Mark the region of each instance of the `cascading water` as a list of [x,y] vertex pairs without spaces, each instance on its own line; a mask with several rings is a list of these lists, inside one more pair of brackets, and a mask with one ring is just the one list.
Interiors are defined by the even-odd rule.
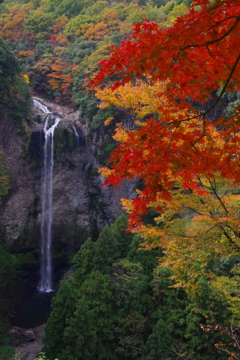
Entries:
[[34,106],[36,107],[46,114],[50,114],[51,113],[46,106],[42,104],[38,101],[34,99],[33,100]]
[[51,247],[51,239],[52,217],[52,192],[53,188],[52,184],[53,174],[53,166],[54,162],[53,160],[54,138],[54,131],[61,119],[58,117],[56,117],[53,125],[49,125],[50,120],[50,116],[47,116],[44,128],[45,137],[44,152],[43,182],[42,183],[42,210],[41,233],[41,263],[40,278],[39,291],[44,292],[49,292],[53,291],[52,284],[52,270]]
[[42,181],[41,202],[42,208],[41,231],[41,257],[40,280],[38,290],[45,293],[53,291],[52,280],[52,269],[51,246],[52,211],[53,171],[54,159],[53,161],[54,139],[54,132],[59,123],[61,119],[58,117],[54,118],[53,125],[51,122],[51,114],[49,110],[43,105],[39,101],[34,100],[34,105],[46,114],[48,114],[45,122],[44,129],[45,138],[44,151],[44,155],[43,174]]
[[78,134],[76,129],[74,125],[72,123],[73,131],[74,129],[75,139],[75,144],[76,148],[79,147],[80,143],[80,141],[79,134]]

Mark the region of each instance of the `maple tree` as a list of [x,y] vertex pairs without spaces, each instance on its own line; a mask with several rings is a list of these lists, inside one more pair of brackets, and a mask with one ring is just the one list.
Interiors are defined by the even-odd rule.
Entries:
[[[123,178],[133,178],[137,175],[144,184],[144,188],[132,202],[132,207],[129,226],[136,227],[148,208],[161,199],[168,201],[172,198],[171,190],[177,181],[181,181],[183,187],[197,193],[203,192],[199,177],[204,175],[211,179],[216,175],[238,182],[240,177],[239,156],[239,114],[230,119],[222,118],[213,122],[208,116],[211,110],[220,102],[226,90],[231,91],[239,88],[240,69],[239,64],[240,57],[238,45],[239,41],[240,0],[229,0],[210,2],[206,0],[195,0],[187,13],[177,19],[173,26],[166,29],[159,28],[157,24],[146,20],[143,24],[136,24],[132,36],[121,43],[119,47],[111,47],[109,58],[100,62],[100,70],[91,82],[92,87],[102,83],[106,78],[119,77],[112,85],[113,90],[135,78],[148,77],[150,82],[165,81],[163,90],[157,94],[159,119],[149,115],[137,130],[128,131],[123,129],[120,137],[118,129],[116,139],[121,143],[111,156],[110,161],[112,168],[104,172],[108,177],[107,184],[118,185]],[[195,101],[204,105],[218,87],[222,87],[218,96],[208,108],[198,112],[192,105]],[[157,206],[156,211],[163,212],[163,206]]]
[[[51,72],[47,74],[48,79],[49,78],[48,82],[53,90],[60,90],[61,96],[58,97],[57,100],[66,100],[70,90],[73,82],[73,78],[71,72],[71,71],[74,67],[73,64],[70,70],[67,65],[62,63],[62,59],[60,58],[56,60],[55,61],[55,62],[51,64]],[[67,73],[64,72],[67,71]]]
[[[215,273],[216,268],[221,261],[238,255],[240,242],[239,223],[239,195],[235,194],[237,190],[230,180],[227,182],[218,177],[211,179],[204,177],[199,178],[203,188],[207,190],[205,194],[197,194],[193,192],[184,192],[179,183],[179,189],[172,190],[172,202],[167,202],[160,199],[156,206],[160,203],[165,213],[155,218],[157,226],[142,225],[138,231],[145,241],[141,248],[146,249],[150,249],[160,245],[164,250],[164,256],[160,261],[162,266],[166,266],[173,271],[172,279],[176,280],[175,287],[181,286],[185,288],[187,292],[191,295],[198,289],[197,282],[200,276],[203,276],[215,284],[215,287],[226,293],[230,303],[233,303],[233,311],[235,318],[239,318],[240,315],[238,303],[232,294],[236,293],[237,285],[235,285],[235,290],[231,292],[227,289],[231,280],[227,277],[225,278],[217,277]],[[128,204],[125,200],[126,208],[128,208]]]
[[[177,286],[184,286],[188,292],[194,289],[199,275],[214,279],[214,275],[208,265],[212,261],[216,261],[227,256],[237,254],[239,247],[240,236],[239,231],[239,195],[237,195],[237,187],[232,179],[223,179],[218,172],[212,173],[211,169],[217,160],[219,166],[227,172],[229,161],[229,149],[239,152],[239,134],[235,135],[233,145],[221,138],[222,132],[217,131],[214,124],[210,123],[206,125],[206,136],[199,138],[202,126],[202,119],[196,118],[180,124],[173,134],[165,128],[159,140],[158,127],[164,110],[159,110],[161,104],[171,111],[172,121],[188,113],[178,108],[178,104],[174,102],[170,104],[165,96],[161,95],[169,84],[157,81],[153,83],[137,80],[134,86],[129,83],[113,91],[109,87],[98,91],[96,95],[102,102],[100,106],[103,109],[113,105],[119,109],[128,110],[138,129],[132,130],[131,123],[125,128],[119,123],[114,138],[122,144],[112,154],[112,158],[120,160],[113,169],[105,168],[101,169],[102,174],[109,177],[110,181],[119,181],[118,175],[122,170],[122,162],[125,162],[124,175],[130,178],[137,176],[144,179],[146,186],[142,191],[137,190],[138,198],[134,200],[122,200],[124,207],[130,215],[131,230],[140,234],[145,239],[144,250],[158,246],[164,247],[165,256],[161,260],[161,264],[171,269]],[[199,154],[203,154],[206,162],[195,178],[193,173],[188,174],[188,168],[179,167],[178,159],[183,157],[186,164],[191,163],[196,170]],[[140,223],[141,217],[149,209],[162,213],[156,220],[157,226],[147,226]],[[193,152],[189,151],[189,140],[192,136],[195,142]],[[165,181],[169,189],[159,188],[160,181]],[[105,125],[109,124],[113,118],[106,119]],[[216,145],[218,150],[214,152],[212,150]],[[232,162],[233,167],[238,165]],[[165,169],[168,162],[167,172]],[[210,170],[206,170],[208,165]]]

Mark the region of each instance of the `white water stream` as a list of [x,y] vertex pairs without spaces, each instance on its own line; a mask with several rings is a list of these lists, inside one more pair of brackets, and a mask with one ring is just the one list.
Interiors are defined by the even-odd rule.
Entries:
[[53,168],[54,162],[53,158],[54,146],[54,132],[59,123],[61,119],[59,117],[55,117],[52,125],[50,117],[51,112],[42,104],[35,99],[33,104],[46,114],[48,115],[45,122],[44,129],[45,138],[44,149],[44,159],[42,180],[41,201],[42,208],[41,229],[41,256],[40,279],[38,290],[45,293],[53,291],[52,276],[52,266],[51,245],[52,235],[51,237],[52,223],[52,203],[53,181]]
[[76,129],[74,125],[72,123],[73,131],[74,129],[75,141],[75,146],[78,147],[79,147],[80,143],[80,141],[79,134],[78,134]]
[[41,110],[42,112],[46,114],[50,114],[51,113],[46,106],[42,104],[38,101],[34,99],[33,100],[34,106]]

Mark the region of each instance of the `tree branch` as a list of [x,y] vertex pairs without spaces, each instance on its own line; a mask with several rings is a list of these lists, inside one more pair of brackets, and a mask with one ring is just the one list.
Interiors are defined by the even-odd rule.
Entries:
[[213,191],[216,197],[219,201],[223,208],[227,214],[229,213],[225,205],[222,200],[219,196],[216,189],[213,184],[209,177],[206,175],[205,175],[209,182],[209,184],[210,184]]
[[[196,47],[207,47],[207,46],[218,42],[222,40],[228,36],[236,27],[237,25],[240,21],[240,17],[239,16],[235,18],[237,19],[231,28],[224,34],[220,37],[216,39],[209,41],[203,44],[194,44],[188,45],[184,47],[180,48],[180,51],[183,51],[189,48]],[[224,19],[224,21],[226,20],[228,19]]]
[[210,108],[204,112],[200,112],[199,115],[196,115],[192,117],[180,120],[173,121],[170,123],[168,123],[168,125],[172,125],[174,124],[192,120],[201,117],[205,117],[218,103],[222,98],[227,88],[235,70],[240,60],[240,55],[239,55],[236,60],[234,64],[227,80],[218,98]]

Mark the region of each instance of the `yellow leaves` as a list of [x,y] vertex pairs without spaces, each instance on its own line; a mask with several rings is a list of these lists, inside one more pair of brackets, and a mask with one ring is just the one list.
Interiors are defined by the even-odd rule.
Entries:
[[60,83],[55,79],[53,78],[51,79],[49,79],[48,82],[50,85],[52,89],[60,89],[61,87]]
[[54,55],[58,56],[59,57],[63,56],[66,51],[66,47],[60,46],[56,46],[53,50]]
[[100,23],[94,24],[90,27],[88,29],[85,33],[85,37],[89,40],[101,41],[109,32],[108,26],[103,22],[98,22]]
[[128,136],[128,132],[127,130],[123,128],[121,123],[119,123],[115,126],[117,126],[115,134],[113,137],[113,139],[115,139],[117,141],[123,142],[127,140]]
[[17,55],[18,58],[25,58],[29,56],[34,56],[35,54],[36,53],[32,50],[21,50]]
[[160,115],[159,106],[164,104],[166,101],[166,96],[161,95],[166,88],[164,83],[158,82],[151,84],[147,81],[142,81],[138,80],[135,85],[128,83],[124,85],[113,91],[109,87],[102,90],[98,89],[96,95],[103,103],[98,107],[105,108],[111,105],[121,107],[130,111],[132,115],[136,115],[137,120],[137,124],[139,124],[139,120],[150,114],[155,114],[158,118]]
[[28,84],[30,83],[30,80],[27,74],[23,74],[22,76],[25,82]]
[[133,207],[132,201],[127,199],[121,199],[121,202],[124,210],[129,214],[133,211],[134,208]]
[[[140,224],[136,221],[133,231],[139,234],[144,240],[140,247],[147,250],[159,246],[163,248],[164,255],[160,260],[162,266],[166,266],[173,271],[172,279],[177,283],[173,286],[180,286],[185,288],[187,292],[197,291],[197,281],[201,275],[212,281],[216,278],[214,273],[209,269],[209,265],[222,258],[235,255],[240,247],[239,222],[239,207],[240,195],[233,195],[237,188],[230,179],[222,179],[219,173],[204,175],[207,167],[212,168],[216,167],[216,161],[222,161],[229,155],[229,151],[225,151],[228,144],[216,129],[211,122],[205,122],[198,118],[185,121],[186,117],[194,117],[190,108],[174,102],[170,103],[168,99],[168,83],[144,81],[138,80],[133,86],[130,82],[112,91],[109,87],[102,90],[98,89],[97,96],[102,102],[100,108],[111,106],[128,110],[135,120],[138,130],[127,131],[118,123],[114,139],[123,143],[122,147],[127,144],[131,149],[131,140],[134,144],[133,148],[137,154],[141,154],[141,164],[136,162],[139,166],[143,163],[142,171],[148,172],[148,168],[156,172],[160,177],[154,177],[154,183],[150,189],[155,195],[146,202],[146,207],[162,214],[155,218],[157,226],[148,226]],[[167,158],[169,149],[180,153],[164,172],[158,162],[164,161],[164,158],[153,153],[160,144],[166,151]],[[137,193],[138,197],[134,201],[122,200],[123,207],[132,217],[142,213],[138,201],[144,202],[145,191]],[[162,179],[164,175],[169,183],[170,197],[165,197],[162,188]],[[126,177],[137,173],[134,167],[127,167]],[[199,168],[199,153],[204,155],[205,163],[203,167]],[[190,174],[184,161],[190,162],[191,173]],[[127,161],[132,161],[131,152],[126,152],[128,156]],[[153,133],[150,137],[146,130],[146,126]],[[119,175],[110,171],[107,175]],[[147,115],[152,117],[145,121]],[[137,134],[142,134],[138,139]],[[239,161],[236,153],[236,161]]]
[[56,41],[62,45],[67,45],[68,41],[67,37],[65,36],[61,33],[57,35],[56,40]]
[[40,59],[39,62],[34,65],[34,69],[35,69],[43,73],[47,73],[51,71],[52,61],[49,57],[45,57],[47,58]]
[[106,167],[104,167],[100,169],[99,168],[98,172],[105,177],[107,177],[113,174],[114,172],[114,171]]
[[[138,230],[138,232],[145,240],[150,239],[158,238],[165,235],[164,231],[162,231],[158,228],[157,227],[153,227],[149,226],[141,225]],[[160,246],[159,242],[158,241],[158,246]]]
[[105,126],[109,125],[114,118],[115,117],[109,117],[105,120],[104,124]]
[[168,18],[167,25],[171,25],[170,26],[176,21],[176,18],[187,13],[188,12],[188,8],[185,4],[181,3],[182,4],[176,5],[174,6],[173,10],[170,11],[168,15]]
[[[167,202],[159,196],[157,201],[149,204],[150,208],[155,209],[159,207],[163,208],[163,213],[154,219],[159,226],[151,226],[139,225],[134,231],[140,235],[143,239],[142,249],[150,249],[160,245],[164,250],[164,257],[160,258],[161,266],[165,266],[173,271],[172,279],[176,282],[174,287],[184,287],[189,294],[197,291],[197,280],[200,276],[204,276],[212,281],[213,285],[219,288],[219,284],[216,283],[216,277],[213,272],[209,270],[209,263],[217,261],[221,258],[226,258],[237,253],[240,246],[240,239],[238,234],[239,222],[239,195],[233,195],[230,191],[234,191],[235,185],[229,180],[225,182],[219,176],[211,180],[215,189],[206,194],[199,194],[191,192],[187,193],[182,189],[180,182],[176,184],[176,188],[172,192],[172,202]],[[134,209],[132,202],[129,200],[121,200],[126,211],[131,214]],[[232,303],[235,308],[234,313],[240,318],[240,300],[232,299]],[[236,280],[229,282],[233,292],[233,286],[238,287],[240,299],[240,280]],[[209,181],[203,177],[198,179],[200,180],[203,190],[205,186],[209,188]],[[229,278],[223,278],[221,284],[222,288],[229,280]],[[236,272],[240,271],[240,265]],[[141,191],[139,195],[141,198]]]
[[109,107],[110,105],[119,106],[120,106],[120,102],[117,97],[110,88],[105,88],[104,90],[98,89],[96,93],[96,98],[97,96],[103,102],[98,107],[103,109]]

